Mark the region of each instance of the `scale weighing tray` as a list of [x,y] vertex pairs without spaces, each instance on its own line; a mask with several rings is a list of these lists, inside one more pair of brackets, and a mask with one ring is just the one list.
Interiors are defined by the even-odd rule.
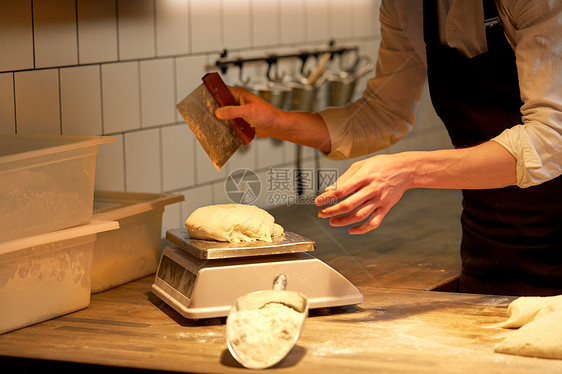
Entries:
[[285,236],[271,243],[261,241],[246,243],[228,243],[190,239],[185,229],[173,229],[167,231],[166,238],[174,244],[164,248],[152,287],[152,292],[186,318],[197,320],[227,316],[235,299],[248,293],[261,290],[270,290],[275,276],[283,272],[288,278],[287,290],[300,292],[307,296],[310,309],[327,308],[362,303],[364,298],[357,288],[342,275],[325,263],[306,252],[314,251],[316,243],[295,233],[285,232]]
[[269,243],[264,241],[244,242],[236,243],[191,239],[186,229],[171,229],[166,231],[166,238],[173,243],[190,254],[200,259],[218,259],[256,256],[302,252],[315,251],[315,242],[307,239],[297,234],[290,232],[286,232],[281,236],[272,238],[273,242]]

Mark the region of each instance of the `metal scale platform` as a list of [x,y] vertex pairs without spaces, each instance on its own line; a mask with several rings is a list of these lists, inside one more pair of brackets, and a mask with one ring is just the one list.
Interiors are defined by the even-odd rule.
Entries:
[[166,238],[175,245],[164,247],[152,288],[153,293],[159,297],[183,316],[195,320],[227,316],[234,299],[251,292],[271,289],[273,280],[277,274],[284,273],[288,278],[287,290],[301,292],[309,299],[309,309],[328,308],[361,303],[365,298],[351,282],[327,264],[307,253],[315,250],[315,242],[289,231],[272,243],[263,242],[231,243],[191,239],[185,229],[169,229],[166,234]]

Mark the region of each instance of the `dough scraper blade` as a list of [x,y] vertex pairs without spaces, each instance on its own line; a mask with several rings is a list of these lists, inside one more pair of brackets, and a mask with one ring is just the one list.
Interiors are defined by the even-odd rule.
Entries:
[[248,145],[256,135],[254,129],[240,117],[230,121],[218,120],[213,113],[218,107],[236,105],[237,103],[218,73],[214,72],[206,74],[202,79],[203,83],[176,105],[177,110],[190,128],[196,138],[216,168],[220,170],[230,157],[234,154],[241,144]]

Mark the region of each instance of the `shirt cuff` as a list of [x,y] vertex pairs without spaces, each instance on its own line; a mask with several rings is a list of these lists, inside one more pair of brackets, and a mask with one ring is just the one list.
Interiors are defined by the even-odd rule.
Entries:
[[349,120],[349,115],[344,107],[330,107],[317,112],[323,119],[327,127],[331,143],[331,148],[329,153],[322,152],[328,159],[339,160],[347,159],[350,157],[352,144],[343,140],[346,127],[345,125]]
[[516,185],[523,188],[537,185],[552,178],[549,172],[543,167],[543,163],[523,125],[517,125],[504,131],[492,140],[503,146],[516,160],[516,176],[517,180]]

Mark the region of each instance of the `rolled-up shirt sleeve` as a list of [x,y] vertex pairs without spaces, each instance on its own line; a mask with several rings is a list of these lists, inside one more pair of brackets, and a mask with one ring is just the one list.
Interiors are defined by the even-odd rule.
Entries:
[[515,49],[521,95],[523,104],[521,108],[522,120],[521,124],[505,130],[493,140],[500,144],[510,152],[517,161],[516,173],[518,186],[523,188],[539,184],[554,178],[562,174],[562,2],[558,1],[524,0],[505,0],[500,2],[498,9],[503,18],[508,20],[504,25]]
[[380,12],[381,28],[381,40],[374,78],[369,80],[361,98],[342,107],[330,107],[319,112],[327,125],[331,142],[331,152],[325,156],[331,159],[346,159],[371,153],[390,146],[405,136],[413,126],[426,76],[426,69],[423,61],[413,47],[404,30],[404,18],[399,17],[399,10],[394,7],[394,2],[383,1]]

